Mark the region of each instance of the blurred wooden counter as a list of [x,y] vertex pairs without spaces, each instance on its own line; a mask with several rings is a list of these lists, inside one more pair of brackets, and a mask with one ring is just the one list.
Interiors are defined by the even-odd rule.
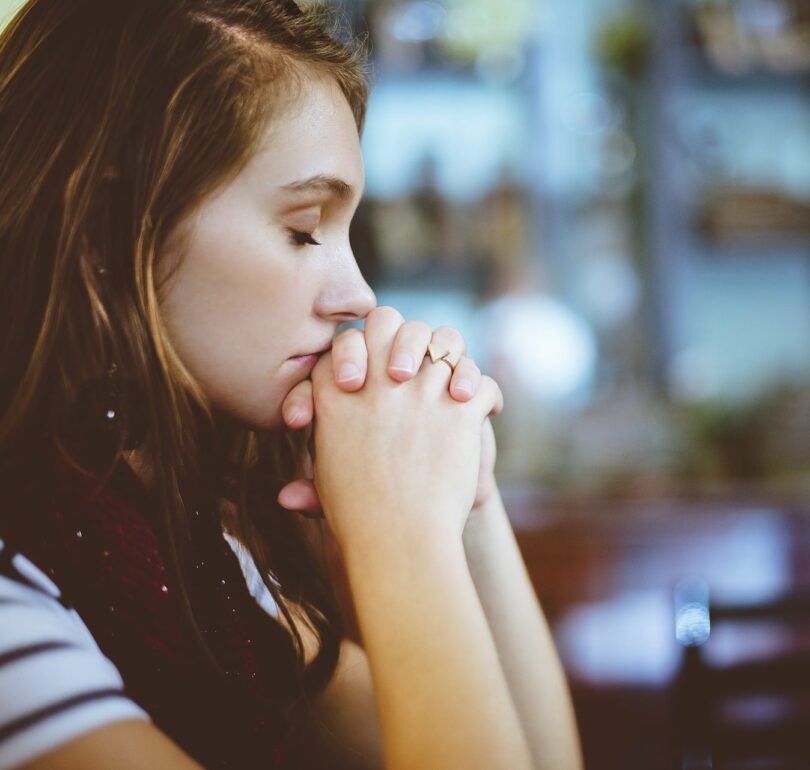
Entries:
[[[684,649],[675,640],[673,589],[679,580],[690,575],[704,579],[710,588],[712,602],[728,605],[761,603],[810,589],[810,516],[807,512],[734,502],[689,502],[665,500],[560,507],[548,504],[533,492],[504,492],[504,499],[535,589],[551,622],[574,695],[589,770],[650,770],[675,767],[676,735],[672,686],[682,662]],[[775,639],[766,629],[735,636],[719,633],[706,644],[709,652],[719,658],[769,650]]]

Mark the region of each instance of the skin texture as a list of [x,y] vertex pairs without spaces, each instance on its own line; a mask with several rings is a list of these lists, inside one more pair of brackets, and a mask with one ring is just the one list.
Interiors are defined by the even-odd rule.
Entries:
[[[410,370],[404,371],[396,366],[399,354],[404,353],[413,360],[423,361],[419,370],[437,367],[430,375],[441,382],[449,380],[448,390],[452,399],[461,402],[469,401],[478,393],[483,382],[481,372],[472,360],[457,351],[466,349],[464,338],[458,331],[449,327],[441,327],[431,334],[428,327],[420,321],[405,321],[394,308],[381,307],[372,311],[366,319],[366,336],[355,329],[349,329],[338,337],[331,352],[327,354],[331,361],[335,387],[340,390],[358,393],[352,408],[358,407],[359,387],[353,384],[342,383],[338,375],[346,361],[362,366],[364,381],[368,380],[368,360],[367,335],[370,328],[379,325],[379,316],[388,316],[388,322],[395,331],[386,367],[380,367],[392,381],[403,385],[414,378],[416,371]],[[494,472],[496,455],[495,438],[490,421],[487,417],[481,429],[477,483],[473,507],[483,505],[493,494],[496,488]],[[283,488],[278,497],[279,503],[288,510],[305,512],[310,515],[323,514],[323,506],[315,484],[311,478],[295,480]],[[295,403],[297,420],[287,421],[296,428],[310,423],[314,410],[312,403],[312,383],[307,379],[288,400]],[[443,363],[427,363],[424,349],[431,340],[445,350],[450,351],[450,359],[458,362],[453,375]],[[497,414],[503,406],[499,400],[491,413]],[[419,423],[412,412],[408,417],[410,423]]]
[[[169,268],[182,256],[164,294],[161,310],[170,337],[180,357],[218,409],[255,428],[267,430],[282,427],[282,401],[295,386],[307,377],[312,369],[289,359],[296,356],[328,349],[339,323],[364,318],[377,302],[373,292],[360,274],[349,243],[349,225],[363,188],[364,176],[357,130],[350,108],[337,86],[330,80],[308,79],[297,99],[266,133],[264,145],[232,182],[212,195],[168,237],[164,264]],[[288,187],[317,176],[335,177],[351,188],[343,198],[323,185],[293,188]],[[321,245],[307,242],[310,237]]]
[[315,483],[334,534],[340,543],[377,528],[388,537],[397,526],[397,515],[405,516],[407,529],[420,529],[417,520],[424,518],[425,532],[454,522],[458,537],[474,502],[480,456],[482,426],[486,417],[503,404],[500,391],[492,379],[484,376],[479,394],[465,404],[458,404],[447,394],[450,367],[425,361],[416,377],[406,383],[393,382],[387,371],[390,350],[403,319],[394,308],[381,307],[368,316],[365,327],[369,366],[367,387],[355,393],[340,392],[333,379],[329,353],[320,360],[313,373],[316,412],[315,431]]

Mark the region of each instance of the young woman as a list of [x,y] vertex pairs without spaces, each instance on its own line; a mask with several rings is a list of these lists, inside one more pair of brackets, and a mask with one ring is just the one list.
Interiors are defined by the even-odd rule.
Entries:
[[[347,233],[364,184],[359,142],[367,94],[360,53],[331,36],[321,15],[286,0],[28,0],[0,39],[0,489],[0,768],[354,768],[578,768],[580,762],[570,702],[551,640],[521,560],[493,478],[495,447],[489,417],[503,407],[499,388],[465,356],[465,339],[449,326],[433,330],[377,303],[355,264]],[[347,638],[326,545],[338,548],[363,646]],[[334,335],[342,323],[360,319],[366,326]]]

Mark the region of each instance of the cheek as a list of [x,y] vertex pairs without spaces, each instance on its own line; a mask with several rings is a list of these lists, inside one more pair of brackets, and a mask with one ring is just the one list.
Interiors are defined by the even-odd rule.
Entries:
[[206,248],[189,250],[175,275],[160,307],[171,340],[184,364],[215,406],[244,421],[264,429],[281,427],[280,406],[288,391],[308,374],[292,368],[287,360],[312,338],[301,331],[313,303],[313,282],[304,276],[300,265],[286,255],[273,255],[265,244],[248,244],[244,240],[226,243],[208,240]]
[[258,331],[273,305],[273,296],[279,283],[283,283],[283,268],[267,246],[254,236],[252,241],[238,235],[239,227],[226,229],[200,230],[186,252],[171,282],[162,307],[173,334],[184,348],[229,341],[233,344],[254,345],[260,337]]

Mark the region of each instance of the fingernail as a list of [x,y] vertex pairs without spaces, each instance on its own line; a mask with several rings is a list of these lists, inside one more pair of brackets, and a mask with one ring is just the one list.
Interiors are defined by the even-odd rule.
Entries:
[[297,407],[294,407],[289,409],[287,413],[287,424],[290,425],[296,422],[300,417],[302,413],[301,409]]
[[470,379],[464,378],[455,383],[455,389],[456,391],[465,395],[472,395],[473,391],[473,384]]
[[415,363],[413,358],[410,354],[403,352],[399,352],[394,357],[391,365],[391,369],[397,371],[408,373],[412,373],[415,369]]
[[340,383],[347,382],[359,378],[360,374],[360,369],[355,363],[344,363],[339,367],[337,382]]

